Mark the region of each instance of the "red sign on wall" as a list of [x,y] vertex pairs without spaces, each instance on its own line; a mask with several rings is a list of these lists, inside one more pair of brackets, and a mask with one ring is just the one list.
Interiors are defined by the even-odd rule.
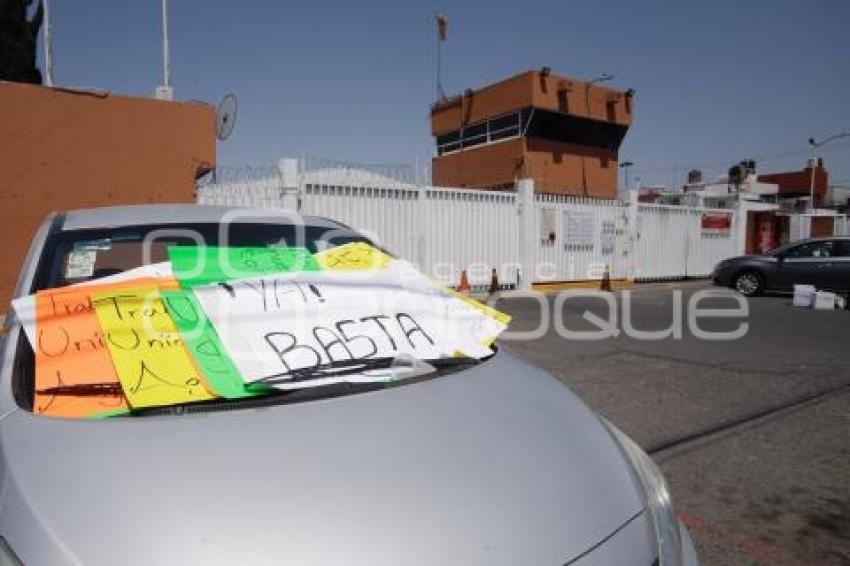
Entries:
[[701,224],[702,234],[706,235],[729,236],[731,232],[731,213],[702,213]]

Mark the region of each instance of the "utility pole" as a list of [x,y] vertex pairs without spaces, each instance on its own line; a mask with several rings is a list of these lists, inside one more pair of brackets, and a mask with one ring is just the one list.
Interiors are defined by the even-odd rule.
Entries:
[[162,45],[163,67],[163,84],[156,89],[156,98],[163,100],[173,100],[174,96],[174,90],[171,85],[170,55],[169,50],[168,13],[168,4],[167,0],[161,0],[162,18]]
[[52,50],[52,30],[49,6],[48,0],[42,0],[44,19],[44,32],[43,37],[44,45],[45,71],[44,79],[46,86],[51,87],[54,85],[53,79]]
[[811,148],[810,169],[811,167],[810,182],[810,209],[814,207],[814,196],[815,174],[815,169],[818,164],[815,150],[835,140],[846,137],[850,137],[850,130],[844,131],[829,137],[819,142],[818,142],[813,138],[809,138],[808,142]]

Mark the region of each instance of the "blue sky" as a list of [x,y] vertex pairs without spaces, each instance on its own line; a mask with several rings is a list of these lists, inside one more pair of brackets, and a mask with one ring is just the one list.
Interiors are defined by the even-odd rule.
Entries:
[[[435,93],[434,14],[442,10],[449,18],[449,40],[444,46],[444,86],[449,93],[481,85],[532,68],[548,65],[556,72],[587,79],[611,72],[614,87],[636,89],[636,120],[621,149],[621,157],[636,162],[632,172],[646,183],[681,183],[688,169],[699,166],[711,176],[722,172],[738,158],[754,157],[763,172],[796,169],[804,164],[809,136],[822,138],[850,127],[850,2],[843,0],[657,0],[443,1],[383,0],[290,2],[170,0],[172,78],[178,98],[215,102],[230,91],[239,98],[239,116],[232,138],[218,145],[219,163],[228,166],[269,166],[279,157],[308,155],[371,163],[425,163],[432,153],[427,114]],[[160,1],[52,0],[55,82],[60,85],[97,87],[128,94],[150,95],[161,81]],[[850,138],[822,148],[832,181],[850,186]]]

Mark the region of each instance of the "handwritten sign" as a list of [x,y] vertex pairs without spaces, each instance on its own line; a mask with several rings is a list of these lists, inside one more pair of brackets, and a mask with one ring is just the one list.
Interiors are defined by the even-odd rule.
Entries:
[[255,277],[261,275],[295,271],[316,271],[321,268],[313,256],[305,247],[237,247],[171,246],[168,250],[173,272],[183,288],[191,288],[197,285]]
[[209,384],[216,393],[225,398],[239,398],[263,392],[264,390],[248,390],[237,369],[230,358],[212,326],[191,291],[161,291],[161,297],[177,328],[185,341],[186,347],[196,366],[201,369]]
[[[329,254],[337,250],[342,250],[348,246],[357,246],[364,253],[353,257],[367,257],[366,261],[352,263],[340,273],[344,280],[350,280],[353,275],[349,270],[360,269],[357,273],[362,276],[364,281],[379,279],[410,291],[428,294],[440,294],[452,297],[492,319],[493,323],[489,325],[491,334],[480,340],[481,345],[490,346],[510,322],[511,317],[471,297],[463,295],[426,276],[408,261],[394,258],[367,244],[357,242],[315,254],[316,260],[327,269],[326,260]],[[335,277],[334,267],[329,269],[327,277]],[[447,303],[455,310],[459,307],[453,300]],[[374,265],[380,265],[380,269],[373,269],[370,262]],[[380,259],[368,259],[372,253],[378,254],[372,257]]]
[[492,352],[481,341],[494,334],[496,321],[457,299],[432,288],[430,292],[414,292],[381,278],[369,280],[357,277],[347,281],[338,275],[321,272],[292,277],[266,277],[194,288],[194,292],[241,375],[247,382],[334,362],[409,354],[420,359],[432,359],[452,356],[458,350],[469,356],[482,357]]
[[35,298],[35,339],[33,343],[35,358],[34,413],[52,416],[79,418],[95,416],[100,413],[127,409],[127,403],[111,360],[106,341],[93,310],[88,290],[83,288],[38,293]]
[[164,304],[156,285],[133,289],[92,293],[92,303],[103,333],[108,337],[106,343],[119,379],[131,407],[143,407],[176,404],[211,399],[215,397],[209,390],[206,381],[186,352],[182,338]]
[[[60,293],[84,288],[88,290],[102,290],[110,288],[105,286],[130,281],[131,286],[142,286],[154,283],[162,289],[180,288],[173,276],[169,262],[163,262],[135,268],[122,272],[88,281],[46,291],[41,293]],[[30,343],[35,347],[36,341],[36,294],[15,298],[12,303],[17,319],[21,324]]]
[[330,270],[373,269],[380,269],[385,268],[394,260],[391,256],[365,242],[353,242],[316,253],[315,258],[323,269]]

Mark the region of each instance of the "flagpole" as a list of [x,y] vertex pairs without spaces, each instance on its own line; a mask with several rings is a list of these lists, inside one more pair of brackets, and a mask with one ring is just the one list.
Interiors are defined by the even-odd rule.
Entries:
[[441,76],[442,70],[441,60],[442,42],[438,24],[437,31],[437,38],[436,61],[436,69],[437,73],[436,80],[436,94],[437,100],[440,100],[443,91],[442,86]]
[[445,40],[447,36],[447,18],[441,13],[437,13],[435,17],[436,27],[436,59],[437,75],[436,80],[437,100],[445,100],[446,98],[442,83],[442,44]]

